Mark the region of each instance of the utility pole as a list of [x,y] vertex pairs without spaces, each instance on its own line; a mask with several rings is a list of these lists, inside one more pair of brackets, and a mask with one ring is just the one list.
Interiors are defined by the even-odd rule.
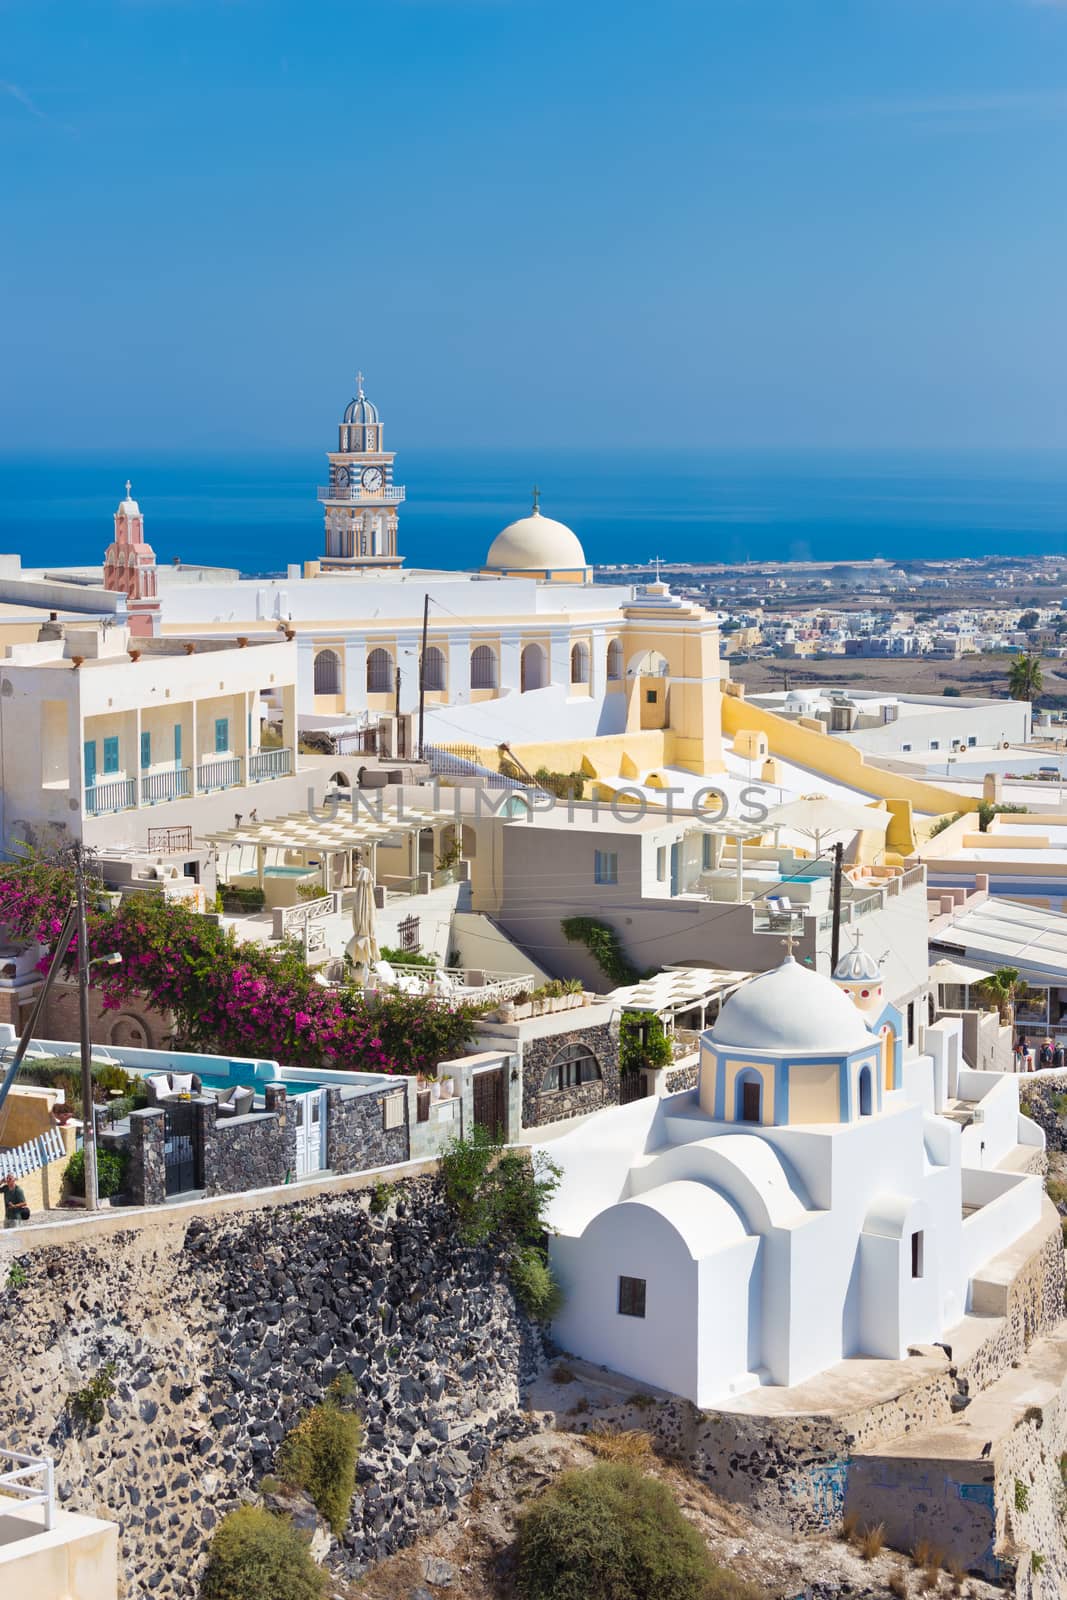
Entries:
[[401,688],[402,672],[398,666],[395,670],[395,678],[394,682],[395,696],[396,746],[394,753],[396,759],[406,755],[406,750],[402,748],[404,742],[402,733],[401,714]]
[[428,622],[430,598],[427,590],[424,599],[424,606],[419,671],[418,759],[423,760],[425,699],[426,685],[425,681],[428,632]]
[[86,1209],[93,1212],[99,1207],[96,1128],[92,1089],[89,993],[90,975],[90,957],[88,941],[84,846],[78,841],[73,847],[77,925],[77,965],[79,996],[84,1168]]
[[831,956],[831,975],[835,972],[838,964],[840,951],[841,911],[843,864],[843,843],[839,841],[833,845],[834,864],[833,869],[832,902],[833,914]]

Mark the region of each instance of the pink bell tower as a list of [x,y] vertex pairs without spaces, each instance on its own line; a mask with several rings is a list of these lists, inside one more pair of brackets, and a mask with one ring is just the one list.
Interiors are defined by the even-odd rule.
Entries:
[[115,514],[115,539],[106,552],[103,573],[103,586],[105,590],[122,593],[127,596],[130,632],[135,637],[149,637],[158,633],[160,622],[160,604],[157,591],[156,560],[154,551],[143,539],[143,517],[137,502],[131,498],[131,483],[126,481],[126,497],[120,504]]

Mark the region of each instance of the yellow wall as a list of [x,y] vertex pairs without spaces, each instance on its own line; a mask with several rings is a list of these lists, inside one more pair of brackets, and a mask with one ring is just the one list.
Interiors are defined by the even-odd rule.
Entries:
[[725,1075],[724,1120],[730,1122],[734,1121],[736,1082],[738,1075],[745,1070],[757,1072],[762,1080],[761,1114],[763,1123],[772,1124],[774,1120],[774,1084],[775,1070],[773,1065],[731,1058],[725,1061],[721,1069]]
[[[60,1511],[52,1532],[33,1532],[28,1537],[0,1546],[0,1575],[7,1593],[22,1600],[116,1600],[118,1593],[118,1527],[113,1523]],[[41,1517],[39,1507],[21,1507],[10,1513],[5,1504],[5,1516],[18,1515],[36,1525]]]
[[50,1087],[16,1083],[11,1090],[5,1103],[0,1131],[0,1148],[12,1149],[50,1130],[53,1125],[52,1108],[59,1100],[60,1090]]
[[915,810],[939,815],[946,812],[975,811],[979,805],[976,798],[949,791],[923,781],[867,765],[862,753],[842,738],[802,727],[763,708],[754,706],[739,696],[728,694],[722,699],[722,724],[724,733],[732,736],[746,729],[759,729],[766,732],[771,750],[785,759],[815,770],[840,783],[849,785],[877,798],[910,801]]
[[791,1124],[817,1124],[838,1123],[840,1119],[839,1073],[837,1064],[830,1062],[806,1064],[802,1067],[792,1067],[789,1076],[789,1119]]

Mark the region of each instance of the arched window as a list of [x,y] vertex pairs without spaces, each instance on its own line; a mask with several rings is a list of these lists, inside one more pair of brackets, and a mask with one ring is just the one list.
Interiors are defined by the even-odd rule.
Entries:
[[441,691],[445,690],[445,658],[441,649],[435,646],[428,646],[423,657],[423,682],[426,690]]
[[470,683],[472,689],[493,689],[497,687],[497,668],[496,655],[489,645],[479,645],[472,651],[470,663]]
[[367,658],[367,692],[378,694],[391,692],[394,686],[392,657],[388,650],[378,647],[370,651]]
[[590,674],[590,662],[588,646],[582,642],[578,642],[572,647],[571,656],[571,684],[585,684],[589,682]]
[[872,1075],[869,1067],[865,1066],[860,1070],[858,1083],[859,1089],[859,1112],[861,1117],[871,1116],[873,1108],[872,1087]]
[[739,1074],[735,1082],[735,1121],[758,1123],[762,1122],[762,1077],[757,1073],[749,1069]]
[[546,1070],[542,1084],[542,1093],[575,1087],[602,1079],[602,1075],[597,1057],[586,1045],[575,1043],[563,1047],[555,1055]]
[[338,655],[333,649],[323,649],[317,653],[314,659],[314,694],[337,695],[341,693],[341,663]]
[[523,648],[521,656],[521,693],[546,687],[546,675],[545,652],[539,644],[531,643]]
[[622,643],[620,639],[616,638],[610,641],[607,652],[606,665],[606,676],[609,681],[616,681],[621,680],[623,673],[623,656]]

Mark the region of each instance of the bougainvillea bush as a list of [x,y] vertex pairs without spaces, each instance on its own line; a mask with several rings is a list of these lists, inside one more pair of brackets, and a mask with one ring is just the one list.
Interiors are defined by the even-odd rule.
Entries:
[[[95,967],[92,977],[107,1009],[119,1009],[137,995],[175,1018],[177,1040],[183,1045],[223,1054],[272,1058],[293,1066],[404,1073],[433,1070],[438,1062],[463,1052],[481,1008],[423,996],[393,993],[365,996],[359,988],[327,989],[316,983],[297,949],[270,950],[237,941],[232,931],[159,896],[134,895],[114,909],[99,896],[90,895],[88,926],[91,957],[119,950],[123,964]],[[0,920],[14,938],[53,946],[74,893],[71,872],[39,861],[0,866]],[[67,959],[76,960],[76,940]]]

